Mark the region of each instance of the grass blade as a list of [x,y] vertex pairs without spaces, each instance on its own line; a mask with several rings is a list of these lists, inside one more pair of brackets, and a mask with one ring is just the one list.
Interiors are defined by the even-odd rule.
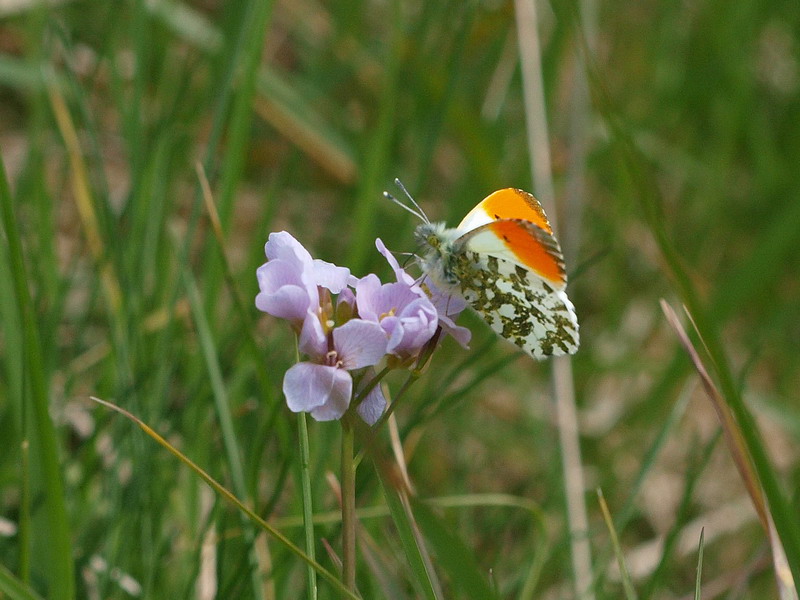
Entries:
[[701,600],[701,590],[702,572],[703,562],[704,540],[704,528],[701,531],[698,549],[698,559],[696,573],[695,600]]
[[52,108],[68,153],[71,167],[73,193],[90,251],[99,269],[105,294],[113,315],[119,317],[122,299],[119,281],[112,264],[108,257],[95,207],[95,201],[92,195],[88,172],[84,159],[78,135],[66,104],[58,88],[52,86],[48,88]]
[[[244,471],[230,407],[230,402],[224,384],[216,348],[208,321],[205,314],[197,287],[188,269],[184,269],[183,273],[188,295],[189,302],[195,322],[202,352],[211,383],[216,408],[234,489],[238,496],[250,502],[246,486]],[[253,569],[252,577],[254,594],[259,598],[264,597],[262,582],[266,580],[265,574],[266,570],[261,563],[255,544],[255,535],[251,529],[245,533],[250,546],[250,558]]]
[[770,514],[769,525],[769,537],[775,571],[776,584],[778,588],[779,594],[781,600],[798,600],[798,591],[782,545],[776,530]]
[[426,555],[411,515],[409,508],[407,496],[404,491],[395,488],[386,480],[386,476],[376,463],[376,471],[380,477],[380,481],[389,510],[391,516],[398,531],[403,549],[407,558],[417,592],[428,600],[436,600],[442,597],[430,560]]
[[797,598],[797,592],[792,572],[788,565],[785,553],[785,542],[776,532],[759,480],[754,469],[742,429],[732,413],[730,399],[726,399],[717,388],[707,371],[699,355],[687,335],[674,311],[666,302],[661,300],[662,309],[670,325],[676,333],[682,345],[690,357],[699,375],[705,391],[719,418],[726,443],[745,487],[749,495],[772,548],[772,555],[777,583],[782,597]]
[[385,170],[390,163],[389,154],[395,126],[395,105],[397,101],[397,91],[400,85],[400,57],[403,25],[399,1],[390,3],[393,8],[391,37],[386,45],[387,53],[377,119],[372,137],[362,150],[364,157],[364,168],[359,180],[356,202],[353,211],[355,227],[349,260],[350,268],[358,272],[364,267],[368,254],[372,249],[375,236],[375,216],[387,174]]
[[613,521],[603,495],[602,490],[598,488],[597,493],[598,499],[605,522],[608,529],[612,545],[616,556],[625,594],[626,600],[637,600],[637,595],[633,586],[630,575],[627,569],[624,557]]
[[11,600],[42,600],[42,598],[17,578],[4,566],[0,564],[0,592],[0,596],[5,598],[6,596]]
[[[256,86],[258,93],[253,102],[254,111],[329,173],[341,182],[349,184],[356,180],[357,167],[353,151],[339,133],[318,112],[312,101],[305,97],[273,69],[262,66],[257,73]],[[153,2],[146,5],[157,19],[188,43],[213,56],[223,50],[223,33],[203,15],[188,5],[177,2]]]
[[711,401],[720,421],[727,445],[763,527],[768,534],[768,525],[767,512],[762,491],[750,460],[742,434],[727,405],[711,379],[697,352],[689,339],[676,314],[663,299],[661,305],[669,323],[678,336],[680,341],[696,368],[707,395]]
[[[313,501],[310,477],[310,451],[306,413],[300,412],[297,416],[297,421],[299,437],[300,462],[303,515],[303,522],[306,551],[311,558],[315,560],[315,549],[316,537],[314,533],[313,512]],[[318,594],[316,572],[308,565],[306,577],[308,596],[309,600],[316,600]]]
[[225,151],[221,168],[220,192],[218,202],[218,206],[223,227],[227,226],[233,206],[233,199],[237,184],[242,174],[250,134],[253,105],[253,98],[256,92],[258,68],[262,53],[264,41],[273,5],[272,0],[255,0],[247,7],[251,14],[244,24],[247,29],[243,33],[242,64],[240,81],[238,81],[229,124]]
[[46,548],[48,568],[44,571],[48,581],[48,597],[58,600],[70,600],[75,597],[75,585],[69,522],[66,509],[59,454],[59,444],[54,426],[49,413],[49,395],[40,337],[33,302],[28,285],[29,278],[23,256],[22,245],[13,208],[13,202],[6,177],[5,167],[0,157],[0,217],[7,242],[10,268],[8,273],[13,281],[16,306],[23,329],[23,360],[29,391],[30,407],[25,399],[25,386],[21,389],[23,396],[19,402],[23,412],[31,411],[33,422],[31,446],[37,450],[30,455],[38,457],[41,471],[48,541]]
[[[564,356],[553,359],[551,375],[562,462],[562,476],[566,505],[573,580],[577,596],[593,600],[591,547],[587,535],[589,527],[585,495],[586,488],[584,479],[572,362],[571,356]],[[515,9],[525,105],[526,125],[531,172],[539,198],[549,215],[554,232],[558,230],[555,187],[553,181],[545,97],[545,84],[542,66],[537,9],[535,0],[515,0]]]
[[412,499],[411,504],[416,520],[424,536],[430,543],[434,550],[440,566],[449,576],[451,582],[460,589],[464,597],[480,600],[487,600],[498,597],[489,582],[482,574],[484,570],[461,539],[445,526],[442,522],[426,504]]
[[241,500],[185,455],[176,448],[149,426],[134,415],[128,411],[107,401],[94,397],[90,397],[93,401],[122,415],[133,422],[149,436],[192,470],[206,482],[210,487],[227,501],[241,511],[252,521],[281,543],[290,552],[311,566],[325,579],[344,597],[359,600],[353,593],[346,589],[334,574],[312,559],[282,533],[258,515]]

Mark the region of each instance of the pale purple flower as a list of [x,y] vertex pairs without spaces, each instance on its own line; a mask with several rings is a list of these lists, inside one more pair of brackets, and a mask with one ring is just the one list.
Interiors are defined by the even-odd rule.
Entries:
[[376,238],[376,248],[386,259],[395,273],[397,280],[419,290],[428,297],[438,314],[438,324],[445,334],[451,335],[462,347],[467,348],[472,334],[469,329],[456,325],[455,320],[466,307],[466,301],[461,297],[452,295],[438,288],[427,278],[422,285],[403,269],[395,257],[386,247],[380,238]]
[[292,321],[299,328],[310,312],[317,312],[320,304],[319,286],[337,294],[349,284],[355,284],[355,279],[347,268],[337,266],[311,257],[307,250],[289,233],[283,232],[271,233],[265,246],[265,253],[269,261],[257,269],[257,275],[260,291],[254,300],[257,308],[274,316]]
[[398,282],[404,282],[410,285],[416,284],[416,279],[413,277],[402,268],[396,258],[387,248],[380,238],[376,238],[375,244],[380,254],[384,256],[394,272]]
[[468,328],[456,325],[455,321],[463,310],[465,309],[467,304],[466,300],[459,296],[453,295],[440,289],[429,279],[424,284],[431,302],[438,312],[439,323],[444,333],[453,337],[456,342],[464,348],[468,350],[468,345],[471,338],[471,332]]
[[[384,413],[387,403],[380,385],[380,382],[372,388],[360,403],[356,409],[358,413],[365,422],[370,425],[374,425]],[[374,368],[368,368],[365,373],[360,382],[356,394],[360,394],[367,385],[372,381],[376,374]]]
[[359,317],[369,321],[377,322],[388,337],[387,351],[403,360],[417,356],[428,341],[434,336],[438,323],[438,317],[436,309],[420,288],[402,281],[394,283],[382,284],[376,275],[371,274],[359,280],[356,286],[356,299]]
[[[309,353],[311,361],[297,363],[288,370],[283,380],[283,390],[289,408],[294,412],[310,412],[313,418],[319,421],[340,419],[349,407],[353,394],[353,382],[350,371],[376,365],[385,356],[388,341],[384,332],[377,323],[354,319],[330,331],[330,350],[323,353]],[[381,401],[385,407],[385,398],[370,394],[359,407],[368,415],[375,413]],[[304,334],[308,330],[306,342],[308,350],[322,348],[313,326],[304,324]]]
[[[418,355],[441,327],[463,345],[469,341],[470,331],[452,322],[466,305],[463,300],[443,293],[427,283],[421,284],[404,270],[378,238],[376,245],[394,271],[397,281],[383,285],[376,275],[371,274],[359,280],[345,268],[312,258],[308,251],[287,232],[271,233],[264,250],[269,261],[258,269],[259,292],[254,303],[260,310],[290,321],[298,334],[298,348],[308,359],[291,367],[284,376],[283,389],[290,411],[309,412],[317,421],[337,420],[347,412],[353,400],[375,377],[375,365],[388,355],[398,358],[404,364]],[[378,384],[365,395],[355,410],[370,425],[376,423],[385,410],[387,402]],[[355,393],[353,371],[358,384]]]

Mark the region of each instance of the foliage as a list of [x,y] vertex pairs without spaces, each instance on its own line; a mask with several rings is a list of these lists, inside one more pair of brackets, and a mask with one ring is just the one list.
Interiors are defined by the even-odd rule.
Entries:
[[[430,216],[455,224],[478,200],[501,186],[538,190],[530,176],[513,2],[334,2],[77,0],[46,8],[34,2],[0,15],[0,147],[9,189],[3,186],[0,249],[0,532],[0,592],[12,598],[185,598],[215,591],[220,598],[296,598],[305,587],[307,563],[255,526],[131,422],[87,400],[96,395],[135,414],[301,548],[305,543],[298,422],[285,406],[280,381],[295,359],[292,332],[253,306],[267,233],[289,230],[319,258],[388,280],[392,274],[372,244],[379,235],[389,248],[413,250],[413,219],[380,196],[399,176]],[[693,593],[702,563],[703,594],[738,589],[741,597],[775,597],[769,547],[692,364],[661,312],[658,299],[697,303],[710,353],[703,357],[724,393],[741,397],[766,451],[761,461],[790,507],[798,495],[800,284],[796,267],[800,236],[800,14],[792,1],[691,2],[606,3],[579,23],[576,2],[539,4],[542,55],[559,220],[583,342],[572,364],[579,405],[597,598],[622,598],[615,551],[618,547],[636,593],[660,599]],[[355,441],[364,454],[356,480],[359,539],[358,591],[364,598],[465,597],[490,590],[500,598],[570,596],[570,555],[564,520],[564,486],[550,402],[549,363],[535,363],[495,337],[473,314],[459,320],[474,332],[470,351],[448,340],[394,411],[411,488],[401,485],[388,429]],[[337,497],[325,474],[338,472],[338,428],[308,421],[317,562],[336,573],[340,533]],[[590,49],[590,112],[578,114],[582,47]],[[221,228],[216,236],[197,167],[208,181]],[[614,523],[607,528],[594,489],[601,488]],[[336,588],[321,578],[319,598],[339,597]],[[395,395],[405,380],[390,373],[387,389]],[[575,166],[580,143],[588,143],[588,156]],[[779,533],[800,525],[775,519]],[[702,562],[696,552],[703,526]]]

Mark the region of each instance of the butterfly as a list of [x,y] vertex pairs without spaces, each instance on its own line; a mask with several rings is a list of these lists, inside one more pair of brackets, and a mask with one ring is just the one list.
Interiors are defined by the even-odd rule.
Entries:
[[574,354],[579,346],[579,328],[574,306],[565,292],[567,280],[561,249],[543,209],[537,199],[528,192],[513,188],[501,189],[489,195],[470,211],[455,228],[449,228],[443,223],[431,223],[401,183],[395,180],[417,210],[401,205],[424,221],[415,230],[415,237],[423,252],[418,261],[424,273],[441,289],[464,298],[494,331],[538,360],[557,355]]

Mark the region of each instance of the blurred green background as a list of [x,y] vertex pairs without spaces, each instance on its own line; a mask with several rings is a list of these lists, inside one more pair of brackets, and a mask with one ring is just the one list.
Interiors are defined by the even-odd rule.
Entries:
[[[192,473],[129,422],[87,401],[96,395],[132,411],[226,485],[250,497],[259,513],[301,544],[296,421],[281,400],[281,376],[294,360],[292,332],[252,306],[267,234],[286,229],[320,258],[389,280],[391,273],[373,246],[378,235],[395,251],[413,251],[414,218],[380,196],[399,176],[432,218],[455,224],[479,200],[501,186],[539,190],[531,175],[513,1],[214,1],[143,0],[39,2],[0,2],[0,145],[25,267],[15,260],[10,220],[4,220],[0,269],[0,564],[46,598],[71,597],[86,598],[301,597],[305,567],[271,541],[264,596],[257,591],[247,557],[251,530]],[[583,339],[574,363],[597,598],[623,597],[612,549],[593,490],[603,488],[636,589],[642,598],[692,598],[700,528],[705,527],[704,598],[768,598],[776,595],[767,543],[721,437],[717,418],[659,306],[660,297],[679,307],[682,297],[655,239],[653,222],[659,224],[721,340],[739,391],[756,419],[786,498],[797,508],[800,424],[800,12],[794,1],[539,2],[539,28],[558,219]],[[448,341],[397,412],[412,481],[420,498],[454,497],[466,506],[436,510],[504,598],[518,598],[534,567],[533,598],[572,598],[562,478],[547,363],[535,363],[502,342],[473,314],[460,321],[474,331],[469,352]],[[359,585],[364,598],[416,598],[392,522],[384,515],[365,519]],[[310,423],[315,512],[339,507],[324,475],[338,470],[336,425]],[[359,472],[358,507],[384,506],[381,490],[366,460]],[[198,180],[198,164],[207,176],[224,232],[223,244],[214,236]],[[470,494],[511,494],[529,509],[490,499],[469,504]],[[334,517],[316,531],[336,549],[340,530]],[[465,594],[445,576],[445,598]],[[21,303],[17,284],[23,278],[32,300]],[[318,559],[334,569],[320,541]],[[323,582],[319,597],[336,597]]]

